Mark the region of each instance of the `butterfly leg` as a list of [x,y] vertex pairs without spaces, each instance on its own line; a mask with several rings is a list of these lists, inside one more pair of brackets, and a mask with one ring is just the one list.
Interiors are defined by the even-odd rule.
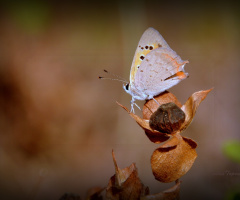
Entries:
[[135,99],[133,98],[132,97],[131,104],[131,111],[129,112],[134,113],[135,113],[134,108],[134,106],[135,102],[134,104]]
[[135,113],[134,109],[134,105],[140,110],[142,109],[135,103],[135,99],[133,98],[132,97],[131,104],[131,112],[134,113]]
[[134,104],[141,112],[141,108],[135,103]]
[[154,98],[152,99],[160,106],[159,102]]

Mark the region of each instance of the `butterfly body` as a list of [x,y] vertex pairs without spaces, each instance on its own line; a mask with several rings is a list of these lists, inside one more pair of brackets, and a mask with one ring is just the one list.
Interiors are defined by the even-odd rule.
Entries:
[[124,86],[125,91],[132,96],[131,107],[131,111],[134,111],[133,107],[135,100],[146,100],[150,99],[177,84],[182,80],[186,78],[188,75],[184,70],[185,65],[189,61],[183,61],[169,46],[160,34],[156,30],[152,28],[148,28],[144,33],[141,38],[138,45],[133,61],[131,68],[130,75],[130,82]]

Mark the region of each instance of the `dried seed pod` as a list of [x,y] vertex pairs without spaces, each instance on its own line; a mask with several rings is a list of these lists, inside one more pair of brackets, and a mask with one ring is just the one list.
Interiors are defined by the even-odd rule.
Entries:
[[163,104],[154,112],[150,118],[149,123],[150,127],[155,130],[157,130],[164,133],[171,133],[176,131],[179,130],[179,129],[185,120],[185,114],[175,103],[171,102],[169,103]]
[[[146,102],[143,107],[143,119],[149,120],[152,114],[158,109],[159,105],[160,105],[172,102],[176,104],[177,106],[181,108],[182,107],[181,103],[180,103],[175,95],[167,91],[166,91],[153,98],[156,100],[151,99],[146,101]],[[159,103],[156,103],[157,102]]]

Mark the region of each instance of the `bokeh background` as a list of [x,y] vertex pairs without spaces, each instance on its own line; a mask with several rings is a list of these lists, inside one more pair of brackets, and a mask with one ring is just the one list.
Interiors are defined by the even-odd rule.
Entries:
[[104,187],[115,172],[110,151],[114,150],[118,161],[119,167],[123,168],[135,162],[142,182],[149,187],[151,193],[157,193],[174,185],[174,183],[164,184],[155,180],[151,172],[150,157],[157,145],[150,142],[140,128],[115,101],[117,101],[130,108],[130,96],[123,91],[121,82],[105,80],[99,80],[98,76],[110,76],[103,73],[103,68],[128,80],[130,68],[137,44],[143,32],[149,27],[153,27],[161,33],[170,46],[184,60],[190,60],[185,69],[191,76],[170,90],[183,104],[192,93],[214,87],[214,89],[201,104],[191,125],[183,134],[198,142],[198,156],[191,170],[181,178],[181,199],[230,199],[233,191],[240,187],[240,165],[231,161],[223,154],[222,145],[229,140],[240,140],[239,127],[240,112],[239,108],[240,40],[240,19],[239,4],[228,1],[206,1],[187,3],[182,2],[145,0],[133,1],[61,1],[33,1],[0,1],[0,195],[1,199],[46,199],[58,199],[66,192],[77,194],[84,198],[89,188],[97,186]]

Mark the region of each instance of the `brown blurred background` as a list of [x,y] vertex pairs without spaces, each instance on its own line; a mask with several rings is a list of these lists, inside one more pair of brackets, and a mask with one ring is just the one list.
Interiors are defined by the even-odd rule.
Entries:
[[157,193],[173,185],[160,183],[155,180],[151,172],[150,157],[158,145],[151,143],[133,120],[116,104],[116,100],[130,108],[130,96],[124,92],[120,82],[99,80],[98,75],[104,75],[103,68],[128,79],[131,64],[137,44],[143,32],[149,27],[153,27],[161,33],[170,46],[184,60],[190,60],[185,69],[191,76],[170,90],[184,103],[193,92],[214,87],[214,89],[201,104],[191,125],[183,134],[198,142],[198,157],[191,170],[182,178],[181,199],[223,199],[240,181],[240,175],[230,175],[226,172],[240,173],[240,166],[230,161],[222,152],[222,144],[229,139],[239,139],[239,121],[240,117],[239,102],[239,78],[240,70],[239,51],[240,19],[239,4],[228,1],[193,3],[142,0],[136,1],[80,1],[76,3],[72,1],[33,1],[0,1],[0,149],[0,199],[58,199],[66,192],[77,193],[83,198],[89,188],[96,186],[106,187],[109,179],[115,172],[110,151],[114,149],[120,168],[126,167],[135,161],[142,182],[150,188],[150,193]]

